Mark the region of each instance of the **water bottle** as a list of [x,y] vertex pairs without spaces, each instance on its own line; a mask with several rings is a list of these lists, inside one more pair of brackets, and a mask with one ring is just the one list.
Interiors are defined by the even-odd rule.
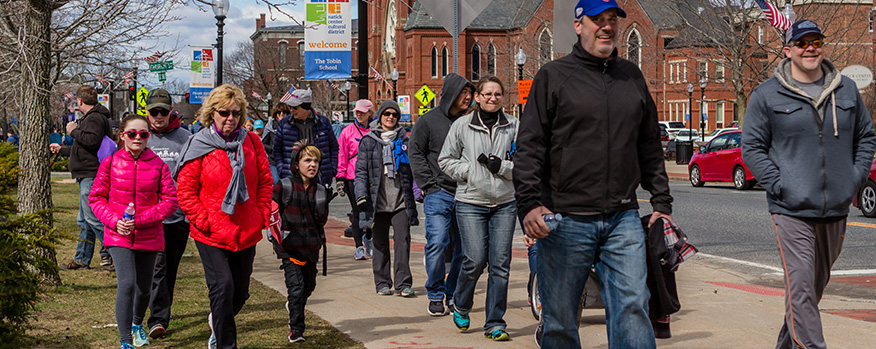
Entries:
[[557,213],[555,214],[547,214],[543,215],[543,219],[545,223],[549,229],[551,231],[555,230],[559,225],[563,218],[561,214]]
[[[129,221],[134,219],[135,211],[134,203],[129,203],[128,207],[125,209],[123,217],[124,220]],[[123,235],[128,235],[132,232],[128,231],[130,232],[118,232]]]

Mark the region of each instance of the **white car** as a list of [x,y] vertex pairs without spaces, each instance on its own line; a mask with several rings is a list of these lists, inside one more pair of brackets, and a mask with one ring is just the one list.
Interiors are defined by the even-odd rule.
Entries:
[[670,121],[660,121],[659,123],[662,128],[666,129],[669,135],[669,140],[675,139],[676,133],[681,130],[687,128],[684,123],[675,121],[676,122]]
[[723,128],[717,129],[706,135],[704,141],[707,142],[711,141],[713,138],[717,137],[717,136],[730,131],[738,130],[738,128],[732,127],[730,128]]
[[692,140],[696,142],[696,141],[700,141],[700,135],[696,129],[689,130],[691,129],[682,129],[676,133],[674,140],[677,142],[688,142]]

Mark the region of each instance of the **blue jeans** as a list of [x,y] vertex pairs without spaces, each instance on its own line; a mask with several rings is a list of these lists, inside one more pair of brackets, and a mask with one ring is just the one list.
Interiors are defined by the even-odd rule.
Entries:
[[279,173],[277,168],[276,165],[270,165],[271,175],[272,173],[273,183],[275,184],[280,180]]
[[[447,299],[452,299],[455,289],[461,265],[462,255],[459,233],[455,212],[455,203],[453,195],[443,190],[426,195],[424,199],[424,206],[426,238],[425,253],[425,264],[427,275],[426,287],[428,299],[432,301]],[[451,235],[453,243],[453,255],[449,272],[446,276],[445,283],[445,251],[451,243]]]
[[484,329],[486,333],[507,328],[503,317],[507,308],[507,294],[513,236],[516,223],[516,202],[512,201],[495,207],[488,207],[456,202],[457,217],[463,249],[463,260],[454,297],[455,309],[461,314],[466,314],[472,309],[474,292],[479,278],[485,268],[489,265],[485,310],[486,318]]
[[558,228],[550,232],[547,237],[538,240],[538,253],[537,260],[538,286],[542,307],[543,331],[542,348],[581,348],[577,322],[580,302],[588,275],[587,269],[595,262],[596,270],[602,281],[601,290],[606,310],[607,331],[610,348],[656,348],[654,333],[648,315],[648,303],[650,296],[646,283],[647,271],[645,256],[645,235],[636,209],[588,216],[569,215],[560,222]]
[[100,252],[101,256],[108,255],[105,251],[104,240],[104,225],[95,215],[89,205],[88,198],[90,192],[95,178],[81,178],[77,179],[79,186],[79,212],[77,218],[77,225],[81,227],[79,238],[74,256],[74,260],[85,265],[90,265],[94,252],[96,237],[104,248]]

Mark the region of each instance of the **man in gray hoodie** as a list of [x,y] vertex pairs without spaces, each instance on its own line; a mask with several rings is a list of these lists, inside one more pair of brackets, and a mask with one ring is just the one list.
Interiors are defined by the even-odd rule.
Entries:
[[[428,311],[431,316],[440,316],[448,314],[448,309],[451,303],[461,265],[462,257],[458,227],[456,222],[454,195],[456,188],[456,182],[440,170],[437,160],[452,122],[465,113],[470,107],[475,89],[473,84],[463,77],[455,73],[450,73],[444,77],[439,105],[419,118],[416,122],[411,134],[409,156],[415,182],[425,195],[424,202],[425,226],[426,230],[425,263],[427,274],[426,290],[429,301]],[[445,269],[444,254],[452,240],[453,255],[449,272],[445,277]]]
[[824,36],[814,21],[802,20],[794,23],[783,51],[786,57],[776,68],[774,76],[756,88],[751,94],[743,125],[742,159],[767,192],[767,200],[778,242],[785,276],[785,322],[779,334],[776,348],[825,348],[818,305],[829,279],[831,267],[841,251],[850,204],[869,173],[876,140],[871,119],[854,82],[841,74],[823,55]]

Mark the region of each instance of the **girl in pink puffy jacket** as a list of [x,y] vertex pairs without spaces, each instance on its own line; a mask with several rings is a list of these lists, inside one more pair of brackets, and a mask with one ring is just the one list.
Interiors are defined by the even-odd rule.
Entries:
[[[158,252],[164,249],[163,220],[172,214],[178,206],[175,186],[171,176],[171,170],[156,154],[145,146],[149,135],[147,119],[135,114],[124,118],[120,124],[122,149],[102,161],[89,196],[89,203],[95,214],[105,225],[105,243],[113,259],[117,275],[116,315],[121,341],[121,348],[132,348],[147,345],[149,341],[142,323],[149,300],[154,264]],[[130,218],[126,218],[126,209],[133,203],[134,215]]]

